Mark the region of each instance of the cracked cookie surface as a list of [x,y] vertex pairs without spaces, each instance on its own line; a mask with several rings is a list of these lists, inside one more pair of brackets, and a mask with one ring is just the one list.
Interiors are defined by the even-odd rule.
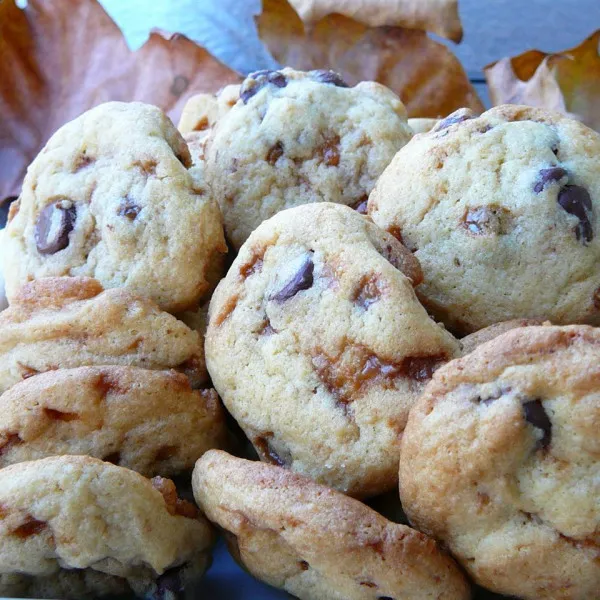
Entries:
[[63,368],[97,365],[120,365],[162,370],[172,368],[187,375],[193,387],[201,387],[207,380],[201,336],[170,314],[160,310],[155,303],[138,297],[123,289],[104,290],[95,279],[62,277],[41,279],[25,285],[8,308],[0,313],[0,393],[22,380],[42,372]]
[[402,148],[382,175],[369,198],[368,212],[376,224],[397,236],[416,255],[422,266],[425,280],[416,291],[430,312],[456,332],[470,333],[494,323],[519,318],[543,318],[558,324],[583,323],[600,324],[600,166],[600,135],[576,121],[542,109],[514,106],[499,106],[477,117],[464,108],[441,121],[428,133],[419,135]]
[[412,524],[445,543],[477,583],[500,593],[532,600],[587,600],[598,597],[600,578],[600,330],[587,326],[547,326],[513,329],[440,368],[412,410],[404,435],[400,465],[400,488],[403,506]]
[[102,366],[55,370],[36,375],[13,386],[0,397],[0,468],[16,463],[58,455],[88,455],[132,469],[146,476],[172,476],[192,468],[196,460],[208,449],[223,447],[226,441],[224,414],[214,390],[192,390],[188,379],[183,373],[143,369],[134,367]]
[[266,221],[250,236],[211,300],[205,349],[208,368],[215,388],[264,461],[278,463],[352,495],[367,497],[395,487],[400,442],[409,409],[436,367],[461,352],[457,341],[429,317],[412,290],[422,275],[416,259],[398,242],[351,208],[330,203],[317,203],[287,210]]
[[205,275],[215,257],[226,251],[219,207],[209,196],[196,188],[187,169],[192,165],[185,141],[167,117],[157,108],[146,104],[113,102],[100,105],[59,129],[28,168],[19,200],[12,204],[4,237],[3,264],[9,301],[26,281],[43,277],[71,275],[95,277],[107,288],[127,287],[135,293],[153,300],[166,310],[175,311],[194,307],[211,289]]
[[61,456],[18,464],[0,469],[0,594],[11,597],[87,598],[135,592],[136,596],[158,600],[173,600],[178,590],[207,569],[213,537],[212,528],[192,503],[178,499],[174,484],[170,480],[157,477],[151,481],[132,471],[85,456]]
[[225,530],[230,553],[256,577],[303,600],[365,600],[398,598],[452,600],[470,599],[469,584],[450,557],[443,553],[432,539],[409,527],[391,522],[358,501],[278,467],[232,457],[224,452],[210,451],[199,460],[193,474],[192,483],[196,500],[209,518]]
[[353,87],[347,86],[336,73],[329,71],[302,72],[287,68],[280,71],[262,71],[249,75],[241,85],[239,101],[216,125],[206,147],[206,177],[223,212],[226,232],[234,247],[239,248],[253,230],[262,222],[282,210],[303,204],[324,201],[340,203],[354,207],[364,204],[376,180],[395,154],[413,135],[408,126],[405,109],[398,97],[385,87],[373,82],[363,82]]

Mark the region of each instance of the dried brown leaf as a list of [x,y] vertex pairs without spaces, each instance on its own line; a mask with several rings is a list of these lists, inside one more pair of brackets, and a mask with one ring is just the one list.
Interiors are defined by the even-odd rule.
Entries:
[[336,13],[353,19],[371,27],[394,26],[433,32],[457,42],[461,41],[463,32],[458,10],[458,0],[290,0],[290,3],[304,22],[308,24],[314,24],[328,15]]
[[364,80],[374,80],[388,86],[400,96],[411,117],[444,117],[460,107],[468,107],[479,113],[484,108],[458,60],[448,48],[430,39],[424,31],[394,27],[369,27],[350,18],[337,14],[324,17],[307,31],[293,7],[284,0],[263,0],[263,11],[258,20],[259,35],[279,63],[303,70],[330,68],[339,72],[352,85]]
[[206,51],[187,38],[175,35],[169,38],[154,32],[143,47],[134,53],[128,49],[119,29],[95,0],[29,0],[26,10],[20,10],[12,0],[3,0],[0,5],[0,115],[0,199],[17,194],[27,166],[56,129],[92,106],[110,100],[137,100],[158,105],[176,121],[184,104],[191,94],[200,91],[214,92],[222,86],[239,80],[239,76],[219,62]]
[[524,104],[556,110],[575,117],[600,132],[600,29],[576,47],[557,54],[547,54],[537,50],[531,50],[513,58],[505,58],[485,67],[485,72],[493,104]]

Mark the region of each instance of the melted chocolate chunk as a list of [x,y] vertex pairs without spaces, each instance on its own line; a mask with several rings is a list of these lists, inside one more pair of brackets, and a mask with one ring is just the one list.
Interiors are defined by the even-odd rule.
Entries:
[[267,432],[263,436],[255,438],[253,443],[262,458],[268,462],[282,467],[286,466],[286,461],[275,452],[270,443],[273,433]]
[[306,290],[312,287],[314,281],[313,277],[314,269],[314,264],[311,257],[307,256],[300,268],[294,275],[283,287],[279,292],[271,296],[271,300],[281,303],[293,297],[302,290]]
[[279,88],[284,88],[288,84],[287,79],[281,72],[272,70],[263,70],[249,74],[242,84],[240,90],[240,98],[245,104],[264,87],[267,85],[273,85]]
[[543,434],[540,444],[543,448],[547,448],[551,441],[552,433],[552,424],[544,408],[542,401],[538,399],[523,403],[523,408],[526,421],[535,427],[542,430]]
[[539,179],[534,186],[534,192],[539,193],[548,185],[554,183],[558,183],[560,180],[568,175],[567,171],[561,167],[556,166],[549,168],[540,170]]
[[352,300],[356,305],[365,310],[380,299],[382,292],[379,280],[376,274],[363,276],[353,295]]
[[135,220],[142,209],[140,206],[127,197],[122,202],[120,206],[118,211],[118,215],[128,218],[131,222]]
[[405,357],[402,363],[402,374],[416,381],[421,382],[428,381],[432,377],[434,372],[445,362],[448,360],[447,356],[442,354],[437,355],[425,356]]
[[432,129],[432,133],[446,129],[452,125],[460,123],[474,118],[476,116],[468,109],[463,108],[456,111],[452,113],[444,119],[437,123],[435,127]]
[[54,254],[59,251],[65,249],[69,243],[69,235],[74,228],[76,217],[76,207],[69,201],[58,201],[44,207],[38,217],[35,230],[35,237],[37,250],[41,254]]
[[563,209],[568,213],[575,216],[579,219],[579,224],[575,227],[575,232],[577,240],[583,240],[584,245],[591,242],[594,236],[593,230],[590,219],[592,208],[592,202],[589,193],[585,188],[575,185],[566,185],[560,191],[558,197],[558,202]]
[[309,72],[309,76],[314,80],[321,83],[328,84],[332,84],[338,87],[348,88],[349,86],[337,72],[330,70],[314,70]]
[[310,566],[308,562],[303,560],[301,561],[299,561],[299,567],[304,571],[308,570]]
[[334,135],[325,139],[324,143],[317,149],[317,151],[323,163],[328,166],[338,166],[340,159],[340,147],[339,149],[340,138],[338,135]]
[[7,224],[10,205],[16,200],[17,200],[17,196],[11,196],[3,199],[0,203],[0,229],[4,228]]
[[43,410],[44,414],[48,419],[58,421],[69,422],[80,418],[77,413],[66,412],[50,408],[44,407]]
[[284,153],[284,147],[281,141],[279,141],[271,147],[267,153],[266,160],[269,164],[274,165],[277,161]]
[[38,520],[31,516],[28,516],[26,520],[19,526],[15,529],[10,532],[14,536],[24,539],[29,537],[35,535],[42,533],[47,527],[47,523],[43,521]]

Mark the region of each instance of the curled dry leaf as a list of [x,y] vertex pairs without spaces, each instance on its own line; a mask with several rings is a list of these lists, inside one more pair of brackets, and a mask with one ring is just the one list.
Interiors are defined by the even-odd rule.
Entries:
[[95,0],[29,0],[26,10],[19,9],[13,0],[2,0],[0,6],[0,112],[0,200],[18,193],[27,166],[56,129],[92,106],[111,100],[137,100],[158,105],[176,121],[187,98],[193,93],[200,91],[214,92],[225,85],[239,80],[239,76],[219,62],[206,51],[187,38],[175,35],[169,38],[155,32],[141,49],[134,53],[129,50],[119,29]]
[[532,50],[513,58],[505,58],[484,68],[490,92],[490,96],[494,104],[512,103],[517,104],[524,104],[556,110],[575,117],[600,132],[600,29],[576,47],[557,54],[547,54],[537,50]]
[[306,30],[301,19],[286,0],[263,0],[263,11],[258,20],[259,35],[279,63],[304,70],[330,68],[339,72],[348,83],[355,84],[364,80],[374,80],[388,86],[400,96],[411,117],[434,117],[445,116],[461,107],[468,107],[479,113],[484,108],[458,60],[449,49],[429,38],[424,31],[395,27],[370,27],[347,17],[337,14],[326,16]]
[[458,0],[290,0],[290,3],[304,22],[308,24],[313,24],[331,14],[337,13],[353,19],[371,27],[394,26],[433,32],[457,42],[461,41],[463,32],[458,10]]

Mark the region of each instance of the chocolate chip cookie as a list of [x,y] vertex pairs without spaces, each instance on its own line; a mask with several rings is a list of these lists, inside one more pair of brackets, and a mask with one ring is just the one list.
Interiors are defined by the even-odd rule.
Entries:
[[209,518],[225,530],[229,548],[236,560],[254,576],[303,600],[364,600],[397,598],[455,600],[470,599],[469,585],[451,558],[444,554],[432,539],[409,527],[391,522],[358,501],[275,466],[236,458],[220,451],[210,451],[199,460],[193,474],[193,487],[196,500]]
[[63,277],[42,279],[26,284],[14,298],[9,308],[0,313],[0,394],[22,380],[38,373],[56,369],[95,365],[120,365],[162,370],[172,368],[187,375],[195,388],[206,384],[207,378],[200,335],[169,314],[160,310],[152,301],[139,298],[125,289],[105,290],[95,279]]
[[365,498],[396,486],[400,443],[409,409],[436,367],[460,353],[459,342],[430,318],[415,296],[412,286],[420,281],[419,263],[399,242],[349,207],[328,203],[315,203],[283,211],[262,224],[247,240],[226,276],[218,286],[211,301],[205,348],[208,368],[215,388],[264,461],[280,464],[347,493]]
[[201,575],[208,568],[210,547],[213,541],[212,529],[193,504],[179,499],[172,481],[158,477],[151,481],[132,471],[85,456],[60,456],[13,465],[0,470],[0,595],[11,597],[64,598],[79,599],[134,592],[136,596],[156,600],[172,600],[192,579]]
[[600,243],[598,223],[600,211],[600,135],[576,121],[543,109],[515,106],[499,106],[477,117],[465,108],[440,121],[429,133],[417,136],[401,149],[379,180],[370,197],[367,210],[376,224],[392,233],[413,251],[423,267],[424,281],[416,291],[428,310],[456,332],[469,333],[495,323],[517,318],[542,318],[558,324],[581,323],[600,324]]
[[512,330],[475,349],[472,353],[439,369],[411,413],[404,435],[400,467],[400,489],[403,506],[412,524],[445,543],[477,583],[497,592],[530,600],[589,600],[598,598],[600,584],[600,329],[582,326],[533,326]]
[[19,200],[12,205],[4,241],[3,266],[9,300],[15,297],[20,286],[29,280],[52,276],[87,276],[97,278],[105,288],[127,287],[138,295],[154,300],[165,310],[178,311],[193,307],[211,290],[206,274],[215,255],[226,252],[219,207],[212,197],[195,188],[188,170],[191,160],[186,144],[171,122],[158,108],[146,104],[113,102],[98,106],[58,130],[29,167]]
[[223,212],[226,234],[235,248],[239,248],[253,230],[264,220],[284,209],[312,202],[330,201],[356,207],[365,201],[376,180],[398,150],[410,139],[412,132],[407,124],[405,109],[398,97],[385,87],[373,82],[363,82],[351,88],[333,71],[300,72],[287,68],[280,71],[260,71],[249,75],[241,85],[239,100],[224,117],[218,120],[206,147],[206,177]]
[[89,455],[132,469],[146,476],[162,475],[172,476],[192,468],[196,460],[208,449],[223,447],[225,443],[224,413],[214,390],[193,391],[187,377],[181,373],[143,369],[134,367],[103,366],[56,370],[39,374],[17,384],[0,396],[0,468],[15,463],[56,455]]

